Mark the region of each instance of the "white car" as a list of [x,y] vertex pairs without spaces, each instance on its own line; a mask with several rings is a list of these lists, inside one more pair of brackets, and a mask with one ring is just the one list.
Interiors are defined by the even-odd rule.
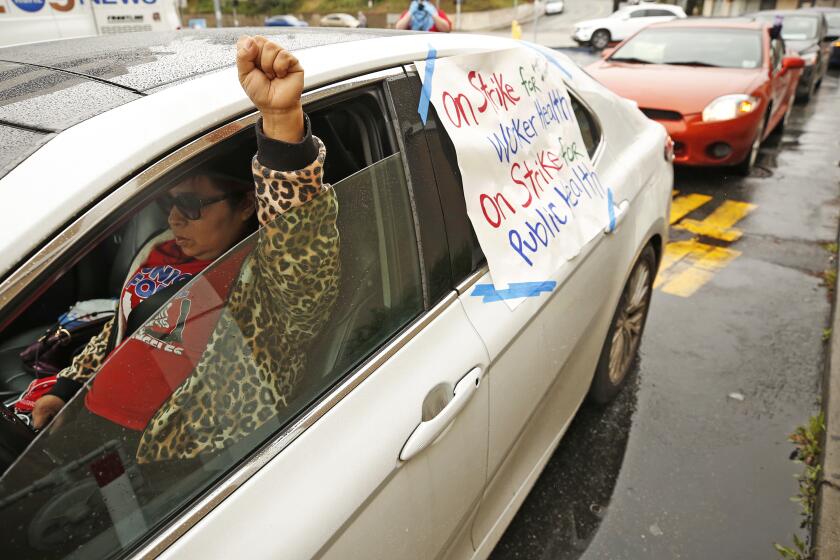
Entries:
[[324,27],[335,27],[358,28],[360,25],[360,21],[355,17],[346,13],[332,13],[324,16],[320,19],[319,26]]
[[[325,179],[333,184],[339,205],[341,284],[328,326],[308,351],[307,375],[299,395],[233,445],[189,462],[137,463],[134,452],[105,433],[82,431],[77,436],[98,446],[81,456],[50,456],[25,450],[32,435],[0,406],[0,546],[6,558],[359,558],[372,559],[487,558],[587,396],[604,402],[617,392],[637,351],[667,233],[673,173],[669,140],[663,128],[586,75],[563,54],[545,51],[564,70],[573,112],[601,182],[611,187],[619,212],[611,229],[603,231],[551,275],[557,289],[525,300],[515,308],[477,296],[475,286],[493,283],[468,219],[455,150],[433,110],[424,126],[418,114],[422,86],[413,62],[425,60],[432,45],[439,58],[512,48],[521,42],[474,35],[300,30],[274,36],[297,54],[306,71],[303,101],[314,131],[326,143]],[[8,399],[32,380],[14,359],[75,301],[114,296],[137,249],[167,222],[153,200],[201,163],[249,173],[257,114],[237,81],[233,46],[242,29],[112,37],[0,49],[0,87],[17,93],[0,101],[0,224],[0,389]],[[208,277],[249,246],[249,238],[191,281],[208,289],[192,303],[224,308]],[[86,387],[68,403],[55,423],[83,407]],[[250,401],[221,391],[215,396],[238,407]],[[54,437],[48,428],[35,439]]]
[[546,2],[544,10],[545,15],[554,15],[563,13],[565,6],[563,0],[554,0]]
[[686,14],[680,6],[655,3],[641,3],[637,5],[625,7],[604,18],[580,21],[575,24],[572,37],[579,45],[590,45],[597,49],[602,49],[612,42],[622,41],[648,25],[678,18],[685,18]]

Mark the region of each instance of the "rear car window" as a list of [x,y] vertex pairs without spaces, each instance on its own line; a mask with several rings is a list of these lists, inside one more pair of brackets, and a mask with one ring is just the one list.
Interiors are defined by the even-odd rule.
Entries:
[[[782,23],[782,37],[786,40],[806,40],[816,37],[818,28],[818,19],[814,17],[790,15],[784,15]],[[758,20],[766,22],[772,25],[778,16],[775,14],[762,14],[757,17]]]

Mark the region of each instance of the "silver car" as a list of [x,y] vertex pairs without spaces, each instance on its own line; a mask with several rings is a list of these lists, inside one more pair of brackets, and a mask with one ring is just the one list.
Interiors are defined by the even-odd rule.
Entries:
[[[231,445],[187,462],[145,463],[117,437],[79,430],[94,451],[57,457],[33,452],[51,430],[35,435],[3,408],[0,492],[0,546],[7,558],[487,558],[585,398],[607,401],[619,390],[637,352],[666,235],[673,179],[671,144],[663,128],[588,77],[564,55],[545,51],[546,61],[563,67],[573,115],[601,181],[610,186],[618,209],[612,224],[551,275],[557,289],[528,297],[513,309],[487,295],[492,279],[467,215],[455,147],[432,109],[424,125],[418,112],[423,87],[413,62],[427,59],[431,44],[439,58],[520,47],[520,42],[472,35],[342,31],[303,29],[270,36],[296,54],[306,71],[303,101],[314,131],[327,146],[324,174],[338,197],[341,271],[338,297],[327,325],[307,350],[306,374],[297,395]],[[0,50],[0,224],[0,387],[8,404],[34,379],[17,361],[18,354],[75,302],[114,297],[139,246],[167,224],[153,199],[207,161],[249,171],[257,114],[237,82],[233,44],[242,30],[207,30],[53,42]],[[222,314],[227,303],[213,294],[214,278],[260,235],[259,231],[190,282],[203,288],[201,305]],[[85,400],[85,386],[54,421],[70,422]],[[214,395],[237,410],[255,396],[223,394]],[[155,482],[162,471],[168,473],[167,484]]]

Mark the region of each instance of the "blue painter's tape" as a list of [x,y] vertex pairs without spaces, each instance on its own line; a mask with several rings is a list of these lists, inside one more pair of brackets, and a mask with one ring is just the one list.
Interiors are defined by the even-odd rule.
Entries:
[[493,284],[482,284],[476,285],[473,291],[470,295],[476,297],[483,297],[483,303],[494,302],[510,299],[536,297],[545,292],[552,292],[556,286],[556,281],[543,281],[539,282],[510,283],[508,289],[502,290],[497,290]]
[[436,55],[436,49],[430,45],[426,61],[424,79],[418,108],[418,112],[423,123],[425,126],[427,119],[429,106],[431,98],[431,91]]
[[609,188],[607,190],[607,198],[609,221],[609,230],[614,231],[616,224],[616,219],[614,203],[613,191]]
[[572,74],[561,65],[552,55],[548,53],[542,48],[527,42],[523,41],[522,42],[523,45],[543,55],[549,63],[558,68],[569,80],[573,80]]

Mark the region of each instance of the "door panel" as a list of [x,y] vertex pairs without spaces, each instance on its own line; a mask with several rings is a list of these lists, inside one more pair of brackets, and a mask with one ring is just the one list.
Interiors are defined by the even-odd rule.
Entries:
[[[605,110],[600,116],[607,139],[604,155],[597,160],[596,169],[603,183],[614,191],[616,204],[625,209],[615,231],[601,234],[584,246],[577,257],[561,265],[552,277],[557,283],[552,294],[524,300],[513,312],[502,302],[484,302],[467,290],[460,294],[468,315],[487,345],[491,360],[489,377],[490,409],[488,468],[490,480],[473,526],[473,542],[477,547],[498,537],[494,530],[526,492],[544,461],[545,455],[557,442],[588,390],[616,303],[636,255],[649,234],[653,217],[639,215],[645,207],[661,209],[661,189],[655,186],[665,164],[661,157],[661,132],[648,126],[634,138],[635,151],[626,150],[620,117]],[[588,115],[592,124],[592,110],[582,105],[576,111],[579,120]],[[640,165],[649,168],[650,178],[639,176]],[[476,284],[492,282],[486,273]],[[654,202],[647,193],[656,195]]]
[[451,386],[474,367],[487,368],[487,356],[483,345],[471,327],[459,302],[452,296],[440,304],[440,312],[387,361],[167,551],[162,558],[228,558],[246,555],[261,558],[434,558],[462,522],[483,489],[486,457],[487,387],[484,382],[450,426],[432,446],[404,464],[397,459],[406,440],[420,422],[424,398],[430,389],[441,383]]
[[[578,257],[565,264],[554,278],[559,282],[557,288],[541,309],[520,332],[520,336],[497,354],[495,346],[490,346],[491,362],[489,377],[490,401],[488,471],[490,479],[473,526],[473,543],[479,548],[486,539],[499,538],[494,530],[509,508],[519,503],[537,475],[534,470],[543,467],[546,454],[554,447],[588,391],[615,306],[642,239],[650,230],[649,210],[640,216],[642,207],[652,208],[652,199],[660,190],[652,181],[628,208],[626,216],[613,233],[603,234],[587,245]],[[484,304],[468,293],[461,296],[471,320],[484,339],[500,339],[504,324],[513,331],[514,315],[525,302],[512,313],[493,304]],[[487,275],[478,282],[490,281]],[[546,368],[539,373],[535,367]]]
[[[383,464],[381,488],[372,493],[369,501],[354,516],[351,522],[319,557],[340,560],[351,558],[406,558],[429,559],[439,555],[474,508],[483,490],[486,477],[488,390],[484,377],[488,361],[483,345],[470,325],[459,303],[455,301],[389,369],[399,373],[405,380],[394,379],[386,397],[393,401],[390,412],[381,416],[379,426],[372,425],[367,437],[373,439],[386,427],[399,433],[392,441],[396,446],[396,454]],[[397,459],[404,443],[419,421],[423,400],[430,390],[440,383],[445,383],[450,396],[453,386],[474,367],[480,368],[482,373],[478,387],[456,418],[433,444],[406,462]]]

